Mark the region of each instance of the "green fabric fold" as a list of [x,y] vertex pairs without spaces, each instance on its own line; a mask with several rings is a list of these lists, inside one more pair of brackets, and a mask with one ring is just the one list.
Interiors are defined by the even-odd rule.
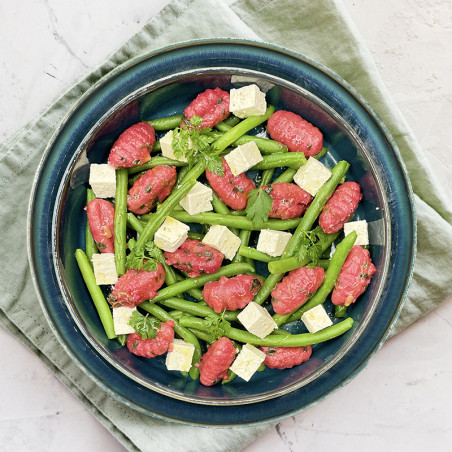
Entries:
[[429,168],[428,161],[404,119],[389,96],[368,51],[340,2],[331,0],[238,0],[229,7],[213,0],[174,0],[97,68],[78,80],[35,119],[0,145],[0,205],[2,233],[0,251],[4,264],[0,271],[1,288],[4,295],[0,302],[0,323],[36,354],[93,414],[129,451],[150,451],[157,448],[190,451],[239,451],[270,426],[224,429],[191,427],[147,417],[123,405],[103,391],[77,367],[58,342],[47,323],[36,298],[26,259],[26,226],[27,204],[33,178],[43,152],[55,128],[73,104],[86,90],[114,68],[133,57],[177,42],[200,38],[229,37],[266,41],[301,53],[327,66],[354,87],[369,103],[386,124],[396,141],[407,167],[414,188],[418,222],[418,255],[413,278],[404,308],[391,333],[395,334],[433,309],[452,293],[452,280],[437,271],[438,266],[452,262],[452,211],[442,190]]

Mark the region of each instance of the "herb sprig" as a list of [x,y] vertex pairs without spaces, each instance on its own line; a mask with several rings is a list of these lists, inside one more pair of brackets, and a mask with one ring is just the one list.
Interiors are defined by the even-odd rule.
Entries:
[[143,340],[148,339],[154,339],[157,335],[157,330],[161,327],[161,323],[155,318],[148,315],[144,316],[138,311],[134,311],[131,316],[128,323],[132,327],[133,327],[136,333],[138,333]]
[[272,191],[270,186],[264,189],[255,189],[250,191],[248,195],[248,200],[246,210],[246,217],[250,219],[256,227],[261,227],[268,219],[272,206],[273,198],[268,194]]
[[216,140],[211,128],[207,127],[202,127],[202,117],[194,115],[190,120],[184,116],[182,119],[184,126],[175,128],[173,132],[172,148],[174,153],[177,158],[185,157],[190,167],[194,166],[199,158],[205,159],[207,169],[221,176],[224,174],[222,160],[221,156],[215,154],[210,145]]
[[132,269],[150,271],[148,272],[155,271],[159,268],[158,267],[157,263],[164,263],[164,257],[162,251],[157,247],[153,241],[148,241],[145,245],[144,249],[135,248],[136,241],[134,239],[130,239],[128,243],[128,247],[131,251],[127,257],[126,266],[127,270]]

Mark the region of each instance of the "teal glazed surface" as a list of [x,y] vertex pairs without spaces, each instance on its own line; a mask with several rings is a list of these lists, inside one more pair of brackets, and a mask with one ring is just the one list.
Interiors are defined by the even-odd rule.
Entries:
[[[29,257],[35,286],[46,317],[63,346],[75,361],[98,385],[129,406],[152,416],[185,423],[208,425],[245,425],[277,420],[305,409],[348,382],[361,370],[383,342],[401,309],[411,275],[415,253],[416,233],[412,193],[405,169],[392,139],[382,123],[358,94],[331,71],[301,56],[273,46],[244,41],[224,40],[185,43],[137,58],[113,71],[101,80],[77,102],[54,134],[41,163],[31,197],[29,215]],[[348,178],[361,184],[365,196],[354,218],[369,221],[372,258],[378,269],[368,290],[348,312],[356,322],[351,330],[339,338],[313,347],[313,358],[300,366],[284,370],[267,369],[254,375],[249,384],[237,378],[229,384],[207,388],[175,372],[167,371],[162,357],[148,360],[134,356],[116,342],[107,340],[80,275],[74,257],[75,248],[84,248],[84,231],[86,220],[84,210],[89,164],[105,161],[111,146],[121,132],[135,122],[179,113],[200,91],[218,86],[227,89],[241,85],[230,80],[237,75],[250,76],[275,86],[266,94],[277,109],[287,109],[300,114],[320,128],[330,152],[321,159],[329,168],[342,158],[352,163]],[[305,327],[297,326],[294,331],[303,332]]]

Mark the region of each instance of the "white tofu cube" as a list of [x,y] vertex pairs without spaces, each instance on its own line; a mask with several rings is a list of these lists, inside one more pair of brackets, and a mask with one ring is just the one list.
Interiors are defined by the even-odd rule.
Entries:
[[314,333],[330,326],[334,323],[332,321],[326,312],[322,304],[320,304],[309,310],[302,315],[301,319],[310,333]]
[[258,163],[263,160],[263,158],[255,142],[251,141],[246,143],[235,148],[235,149],[225,156],[225,159],[233,175],[236,176],[246,171],[251,168]]
[[276,323],[266,309],[254,302],[250,302],[239,314],[237,318],[247,330],[251,333],[262,339],[269,335],[274,330],[278,328]]
[[206,186],[199,182],[197,182],[193,187],[187,194],[179,203],[190,215],[194,215],[199,213],[213,210],[212,201],[213,198],[212,189]]
[[235,115],[240,118],[244,118],[255,115],[261,115],[265,113],[267,106],[265,95],[255,83],[238,89],[230,89],[230,103],[229,110]]
[[260,350],[252,345],[246,343],[242,348],[240,352],[237,356],[230,368],[234,373],[246,381],[249,381],[252,376],[257,370],[264,361],[266,356],[265,353]]
[[302,165],[294,176],[294,182],[311,195],[315,196],[319,190],[331,176],[331,171],[327,168],[319,161],[313,157],[310,157],[305,165]]
[[115,261],[115,257],[114,253],[97,253],[93,255],[92,260],[94,273],[97,285],[104,285],[115,284],[118,280]]
[[218,225],[212,225],[207,233],[201,241],[206,244],[211,246],[221,252],[227,259],[232,260],[234,257],[241,244],[240,238],[230,231],[226,226]]
[[171,159],[183,162],[187,162],[187,159],[185,157],[177,158],[174,153],[172,146],[173,136],[173,131],[171,130],[166,134],[159,140],[160,142],[161,149],[162,155],[170,159]]
[[156,246],[165,251],[169,252],[173,252],[186,240],[188,236],[189,226],[169,216],[167,216],[162,224],[156,232],[154,236],[154,242]]
[[174,339],[172,343],[170,344],[166,358],[166,366],[168,370],[176,370],[184,372],[188,372],[190,369],[192,364],[192,360],[195,349],[194,345],[183,340],[179,339]]
[[131,334],[135,332],[134,328],[128,324],[128,323],[133,312],[136,311],[136,307],[132,308],[128,307],[118,307],[113,309],[113,316],[114,330],[116,335],[125,334]]
[[114,198],[116,189],[116,173],[115,169],[111,166],[107,164],[91,164],[90,167],[89,183],[94,192],[95,196],[98,198]]
[[286,247],[292,236],[289,232],[266,229],[262,229],[259,236],[258,242],[256,246],[257,250],[265,253],[272,257],[277,257],[282,255]]
[[367,221],[363,220],[358,220],[356,221],[352,221],[344,224],[344,233],[346,237],[350,232],[355,231],[357,232],[357,238],[354,245],[359,245],[364,246],[369,245],[368,230],[368,226]]

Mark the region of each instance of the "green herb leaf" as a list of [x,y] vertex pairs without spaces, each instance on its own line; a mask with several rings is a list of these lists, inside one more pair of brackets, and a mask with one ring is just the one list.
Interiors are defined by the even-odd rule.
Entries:
[[210,145],[216,139],[210,127],[202,127],[202,117],[194,115],[189,121],[185,116],[183,119],[183,127],[177,127],[173,132],[172,148],[176,157],[179,158],[185,157],[190,167],[194,166],[197,160],[203,157],[206,159],[208,169],[216,174],[223,175],[223,169],[221,157],[215,155]]
[[138,249],[134,247],[136,242],[134,239],[130,239],[128,243],[128,248],[132,251],[127,255],[126,265],[126,269],[128,270],[132,269],[149,271],[150,272],[158,270],[158,262],[163,263],[164,259],[162,251],[155,245],[153,241],[146,242],[144,249]]
[[309,265],[313,267],[317,266],[318,262],[322,255],[322,246],[326,237],[321,233],[321,229],[319,226],[311,231],[303,231],[297,247],[296,252],[301,259],[307,257],[311,258],[312,263]]
[[147,313],[145,317],[139,311],[134,311],[131,316],[128,323],[132,327],[133,327],[136,333],[138,333],[143,340],[148,339],[154,339],[157,335],[157,330],[161,327],[161,323],[155,318],[151,317]]
[[246,210],[246,217],[250,219],[256,227],[261,227],[268,219],[272,206],[273,199],[268,193],[267,189],[253,189],[248,195],[248,200]]
[[209,335],[212,342],[222,337],[227,335],[231,327],[230,323],[223,318],[224,312],[221,317],[214,315],[209,316],[205,318],[204,323],[206,330]]

